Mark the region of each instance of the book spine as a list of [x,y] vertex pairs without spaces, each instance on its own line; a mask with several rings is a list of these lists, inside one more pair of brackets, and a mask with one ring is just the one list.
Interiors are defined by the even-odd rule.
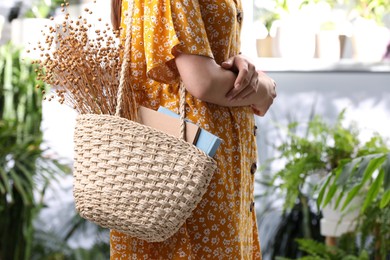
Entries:
[[[221,143],[222,140],[218,137],[207,131],[201,128],[199,136],[197,141],[195,145],[211,157],[213,157]],[[160,107],[157,111],[175,118],[179,118],[180,116],[172,111],[164,107]]]

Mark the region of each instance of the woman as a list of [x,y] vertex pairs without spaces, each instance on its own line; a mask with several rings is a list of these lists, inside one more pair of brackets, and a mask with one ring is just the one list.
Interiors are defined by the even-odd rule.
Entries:
[[177,112],[179,95],[179,83],[181,79],[187,90],[186,101],[187,105],[186,117],[224,140],[215,157],[218,166],[207,192],[192,215],[174,236],[161,243],[150,243],[130,237],[117,231],[111,230],[111,259],[261,259],[261,255],[253,200],[254,176],[256,169],[256,145],[255,140],[256,130],[253,114],[264,116],[276,96],[274,81],[262,72],[256,70],[250,62],[239,54],[240,34],[242,11],[240,0],[113,0],[112,18],[114,26],[121,24],[124,33],[126,26],[126,20],[124,14],[128,8],[129,1],[134,1],[131,59],[132,69],[132,85],[135,87],[140,104],[155,109],[162,105]]

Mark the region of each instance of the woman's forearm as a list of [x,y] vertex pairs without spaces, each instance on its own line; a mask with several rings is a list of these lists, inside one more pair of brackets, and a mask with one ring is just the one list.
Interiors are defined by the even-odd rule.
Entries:
[[179,54],[175,59],[177,67],[186,88],[193,96],[203,101],[223,106],[233,107],[238,106],[247,106],[258,103],[261,98],[261,93],[255,93],[244,99],[235,99],[231,100],[226,97],[226,95],[234,86],[237,75],[229,70],[225,70],[212,59],[207,57],[197,55]]

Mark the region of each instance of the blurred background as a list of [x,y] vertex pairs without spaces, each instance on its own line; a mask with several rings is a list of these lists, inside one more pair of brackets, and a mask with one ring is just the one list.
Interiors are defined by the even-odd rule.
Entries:
[[[242,52],[251,58],[259,68],[273,77],[277,83],[278,97],[266,117],[256,117],[257,129],[258,158],[255,195],[259,229],[264,259],[390,259],[390,159],[389,152],[390,122],[390,2],[377,0],[256,0],[243,2],[244,16],[242,39]],[[48,98],[37,88],[36,67],[30,60],[40,58],[38,45],[44,40],[42,34],[45,27],[62,23],[61,0],[0,0],[0,259],[109,259],[108,231],[85,221],[75,213],[72,195],[72,177],[71,172],[73,153],[72,135],[76,114],[72,109]],[[86,7],[94,11],[88,18],[91,23],[100,18],[109,23],[110,0],[71,0],[69,10],[71,16],[78,17]]]

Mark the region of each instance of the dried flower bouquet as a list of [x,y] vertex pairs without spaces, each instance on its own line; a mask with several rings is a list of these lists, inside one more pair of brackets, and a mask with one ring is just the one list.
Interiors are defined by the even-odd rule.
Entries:
[[[52,90],[47,100],[57,99],[61,104],[65,104],[71,106],[78,112],[82,114],[92,113],[93,114],[107,114],[114,115],[116,110],[117,96],[122,62],[121,58],[123,51],[123,47],[119,38],[120,31],[113,31],[110,24],[100,25],[100,29],[94,29],[94,26],[81,16],[75,19],[71,19],[67,10],[68,2],[62,5],[62,11],[65,15],[62,23],[58,24],[54,27],[48,27],[46,31],[42,31],[45,42],[39,44],[41,59],[35,62],[39,64],[38,79],[50,85]],[[130,110],[136,107],[132,103],[134,98],[130,89],[125,89],[122,110],[122,116],[131,120],[135,112]],[[87,15],[93,13],[88,9],[84,9]],[[99,24],[102,20],[98,18]]]

